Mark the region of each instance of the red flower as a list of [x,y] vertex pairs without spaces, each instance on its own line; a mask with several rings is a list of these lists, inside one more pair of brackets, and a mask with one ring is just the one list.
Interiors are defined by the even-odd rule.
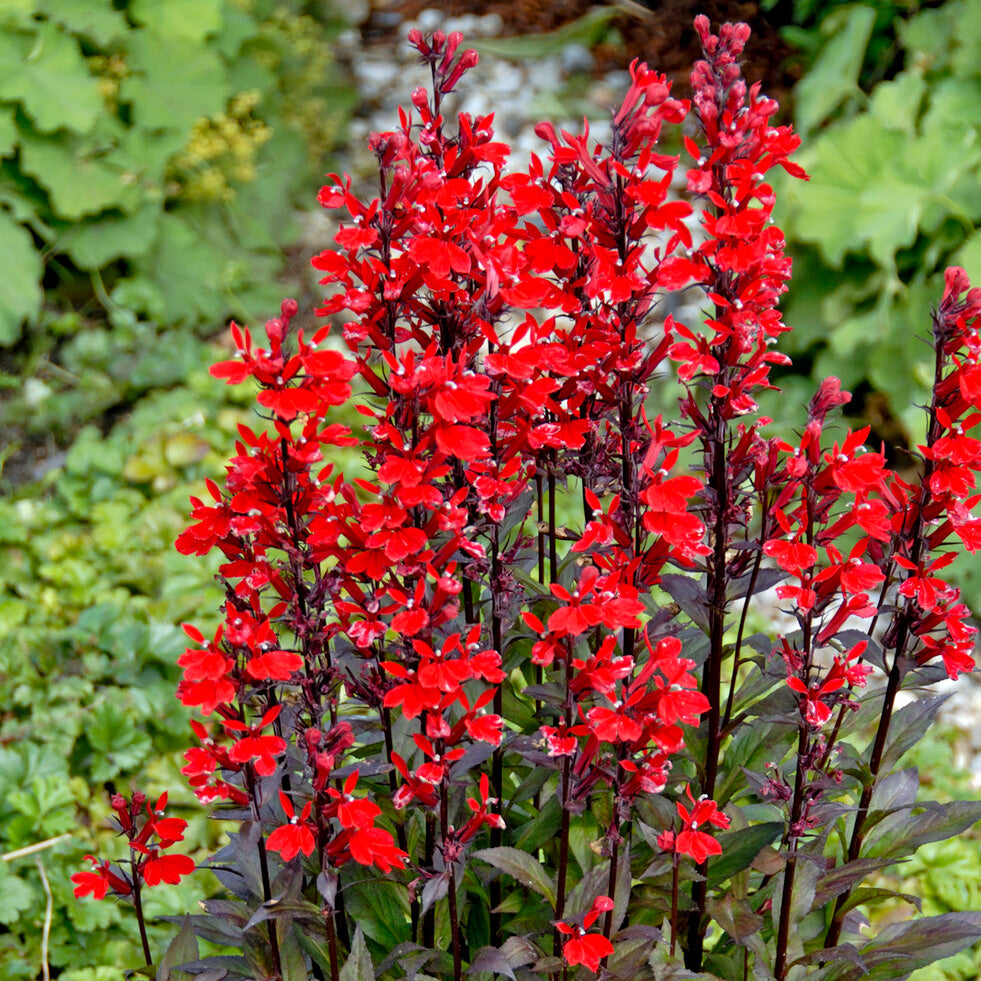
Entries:
[[265,713],[258,725],[248,726],[236,720],[223,720],[222,725],[231,732],[238,732],[248,734],[238,738],[228,751],[229,760],[239,763],[246,763],[255,760],[255,771],[263,776],[268,776],[275,772],[276,758],[284,752],[286,747],[285,740],[275,735],[261,735],[261,729],[272,723],[282,710],[280,705]]
[[275,650],[262,653],[250,658],[246,663],[245,670],[250,677],[256,680],[262,680],[267,679],[284,681],[289,679],[298,671],[302,669],[304,664],[303,658],[299,653],[283,650]]
[[160,854],[155,847],[147,851],[148,856],[139,866],[144,881],[147,886],[154,886],[161,883],[178,884],[183,877],[195,871],[195,862],[188,856],[179,854],[167,855]]
[[75,885],[74,895],[77,899],[89,895],[96,900],[104,899],[110,889],[117,895],[129,895],[132,891],[132,887],[128,880],[113,871],[108,861],[99,861],[90,855],[86,855],[86,860],[92,862],[93,870],[75,873],[70,878]]
[[611,942],[601,934],[588,934],[584,931],[589,929],[601,913],[613,910],[614,904],[609,896],[600,896],[595,899],[591,910],[583,916],[582,927],[559,921],[554,926],[561,933],[572,938],[564,943],[562,950],[563,957],[569,966],[583,965],[591,971],[596,972],[602,959],[613,954],[614,950]]
[[603,934],[593,933],[574,937],[564,943],[562,950],[563,957],[569,966],[583,965],[592,972],[598,971],[601,959],[611,955],[615,952],[612,944]]
[[686,786],[686,793],[693,806],[691,812],[679,802],[675,805],[682,822],[682,830],[676,834],[668,830],[657,839],[662,848],[690,856],[699,865],[711,855],[722,854],[722,848],[718,841],[698,828],[707,823],[723,829],[728,828],[730,823],[728,817],[718,809],[716,803],[708,798],[702,797],[696,801],[691,794],[690,786]]
[[408,854],[396,846],[391,834],[383,829],[372,827],[355,831],[348,840],[348,848],[353,859],[361,865],[374,865],[387,875],[393,867],[403,865],[408,859]]
[[311,855],[316,845],[314,834],[316,827],[310,820],[312,802],[308,801],[297,818],[292,801],[280,790],[280,802],[289,823],[276,828],[269,836],[266,842],[266,848],[280,853],[284,861],[291,861],[300,851],[305,855]]

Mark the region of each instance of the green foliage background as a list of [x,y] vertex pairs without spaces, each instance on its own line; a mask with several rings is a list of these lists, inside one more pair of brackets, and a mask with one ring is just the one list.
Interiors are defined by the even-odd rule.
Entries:
[[[191,818],[190,847],[204,854],[213,834],[178,773],[188,734],[186,715],[173,696],[184,639],[180,621],[214,622],[220,600],[209,564],[178,556],[172,545],[186,518],[188,490],[203,491],[203,474],[220,474],[240,421],[254,421],[232,391],[206,374],[217,353],[210,340],[231,315],[259,322],[299,285],[283,275],[297,233],[296,207],[308,204],[357,97],[331,56],[330,42],[345,23],[334,4],[298,0],[1,0],[0,5],[0,245],[6,277],[0,300],[0,425],[4,431],[0,508],[0,979],[40,978],[42,961],[66,981],[95,981],[140,965],[133,913],[113,903],[75,902],[69,877],[90,853],[119,857],[108,825],[107,787],[170,790],[174,813]],[[192,908],[206,885],[195,882],[147,892],[151,917]],[[47,441],[44,476],[26,483],[17,450]],[[161,923],[150,936],[155,951],[163,950],[173,929]],[[42,850],[18,856],[19,850],[48,842]]]
[[[103,981],[140,962],[133,916],[113,903],[74,902],[68,877],[88,854],[119,855],[107,823],[106,785],[170,791],[176,814],[200,815],[178,772],[186,741],[186,717],[173,696],[183,620],[214,624],[220,599],[208,562],[178,555],[171,545],[206,474],[220,474],[240,421],[255,422],[240,393],[209,378],[206,367],[217,355],[209,336],[231,315],[259,323],[295,286],[283,278],[284,255],[296,238],[295,205],[308,206],[356,97],[331,59],[329,43],[343,23],[332,3],[280,0],[0,0],[0,246],[6,286],[0,294],[0,421],[7,438],[0,452],[0,830],[0,981],[40,977],[45,920],[51,922],[46,958],[53,973],[69,981]],[[980,171],[981,3],[955,0],[921,11],[909,4],[840,4],[796,0],[787,33],[809,66],[794,95],[810,184],[777,189],[798,266],[786,312],[796,373],[786,375],[776,417],[784,425],[826,374],[838,374],[885,438],[917,439],[916,403],[926,391],[923,342],[945,265],[956,261],[981,280]],[[974,834],[922,849],[901,887],[924,897],[927,912],[981,907],[973,873],[981,867],[981,843]],[[177,887],[148,891],[150,915],[183,911],[201,897],[205,875]],[[24,468],[12,469],[19,443],[48,440],[47,472],[24,483]],[[921,981],[978,977],[981,959],[969,952],[917,975]],[[925,774],[950,771],[950,736],[934,736],[915,752]],[[203,855],[212,832],[198,815],[189,838]],[[972,604],[981,610],[981,577],[963,574]],[[935,792],[963,796],[967,783],[958,777]],[[174,930],[164,923],[150,937],[157,952]],[[12,852],[49,840],[50,847],[5,861]],[[610,18],[595,13],[587,26],[601,28]]]

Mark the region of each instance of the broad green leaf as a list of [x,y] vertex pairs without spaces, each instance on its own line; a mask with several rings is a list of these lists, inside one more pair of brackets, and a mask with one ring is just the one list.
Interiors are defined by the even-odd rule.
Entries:
[[812,67],[795,88],[796,121],[799,132],[807,134],[832,113],[848,96],[858,92],[858,78],[876,15],[872,7],[860,4],[836,10],[822,21],[822,32],[831,31],[831,36]]
[[163,318],[174,323],[194,321],[216,325],[230,312],[251,318],[275,308],[282,296],[282,285],[274,281],[282,262],[281,253],[244,253],[239,245],[223,236],[214,222],[207,223],[199,210],[181,208],[176,212],[161,215],[157,240],[152,250],[134,265],[158,286],[164,299]]
[[891,80],[880,84],[874,89],[868,111],[877,117],[890,128],[912,134],[915,130],[921,102],[927,89],[927,84],[921,73],[910,71],[901,73]]
[[0,107],[0,158],[12,156],[16,150],[20,135],[14,119],[14,106]]
[[719,857],[711,859],[708,868],[709,888],[717,886],[734,874],[749,867],[764,847],[773,843],[782,835],[784,827],[782,822],[768,822],[740,830],[720,833],[717,837],[723,851]]
[[976,2],[967,2],[959,4],[950,3],[948,15],[955,25],[955,33],[951,66],[955,75],[962,78],[977,78],[979,74],[978,52],[981,48],[981,6]]
[[405,888],[393,882],[364,880],[345,888],[345,910],[363,930],[367,937],[389,950],[408,940],[410,931],[409,906]]
[[473,853],[475,857],[506,873],[525,886],[537,892],[554,905],[555,901],[555,887],[549,875],[539,862],[528,853],[506,846],[481,849]]
[[846,253],[866,250],[881,267],[893,269],[895,252],[913,244],[921,223],[934,224],[947,191],[976,163],[981,151],[970,149],[964,153],[951,153],[949,141],[937,133],[925,134],[912,145],[908,135],[888,128],[881,120],[866,114],[830,128],[814,143],[810,155],[801,161],[811,172],[810,184],[786,188],[793,206],[793,235],[818,245],[830,265],[841,267]]
[[35,0],[0,0],[0,26],[7,28],[14,27],[18,28],[31,26],[33,13],[35,8]]
[[[164,213],[160,217],[156,242],[141,266],[145,266],[148,274],[161,290],[164,301],[163,319],[178,324],[196,320],[217,322],[228,308],[228,302],[222,296],[222,276],[227,259],[226,255],[206,241],[188,224],[175,215]],[[187,289],[191,283],[197,284],[194,290]]]
[[95,782],[101,782],[124,773],[133,772],[152,750],[152,744],[148,736],[137,728],[127,712],[116,700],[105,700],[91,711],[91,718],[84,732],[93,751],[91,762],[91,779]]
[[0,292],[0,347],[12,344],[19,338],[23,322],[33,318],[39,314],[42,296],[40,281],[43,270],[40,258],[30,234],[4,211],[0,210],[0,252],[3,256],[4,287]]
[[135,32],[131,40],[129,66],[133,74],[125,79],[120,88],[120,99],[131,103],[134,120],[138,126],[150,128],[171,128],[187,133],[195,122],[201,118],[224,110],[231,93],[226,72],[219,57],[207,47],[172,38],[160,37],[149,31]]
[[952,257],[951,264],[960,266],[966,269],[973,282],[981,281],[981,231],[977,231],[969,238],[965,242]]
[[[944,5],[947,9],[942,8],[921,10],[915,17],[898,21],[897,27],[899,36],[906,51],[908,61],[915,60],[925,63],[934,72],[944,68],[952,48],[957,27],[957,14],[962,13],[962,5],[954,2]],[[954,17],[949,11],[955,11]]]
[[21,141],[21,165],[24,171],[38,180],[48,191],[55,211],[62,218],[71,219],[98,213],[111,207],[131,212],[140,204],[143,193],[138,183],[138,173],[133,170],[124,156],[117,152],[120,144],[115,140],[125,137],[107,121],[104,141],[65,133],[49,136],[23,133]]
[[24,820],[17,818],[9,820],[6,830],[11,840],[19,847],[62,834],[73,829],[74,794],[72,788],[59,777],[47,775],[28,779],[27,785],[8,793],[7,802]]
[[114,40],[125,36],[130,29],[123,15],[104,0],[40,0],[39,7],[50,19],[63,26],[67,31],[90,38],[101,46],[105,46]]
[[547,842],[555,838],[561,825],[561,806],[556,796],[552,796],[544,803],[539,811],[534,813],[533,817],[518,829],[516,838],[511,839],[519,850],[534,853]]
[[222,0],[133,0],[128,11],[135,21],[165,38],[175,38],[187,42],[200,42],[222,27]]
[[375,973],[360,924],[356,929],[351,945],[351,951],[339,974],[339,981],[374,981]]
[[100,269],[117,258],[144,256],[152,245],[162,207],[156,203],[146,203],[131,214],[109,213],[82,219],[66,229],[59,239],[59,246],[81,269]]
[[[0,924],[10,925],[16,923],[22,914],[32,908],[43,898],[39,889],[35,890],[28,882],[8,869],[6,862],[0,861]],[[25,872],[28,876],[32,871],[36,876],[37,872],[33,865],[26,865]]]
[[39,130],[48,131],[64,128],[81,133],[89,131],[104,108],[95,80],[89,72],[75,39],[64,33],[51,21],[38,25],[36,36],[16,35],[13,44],[4,44],[0,49],[0,100],[21,102],[26,112],[34,121]]

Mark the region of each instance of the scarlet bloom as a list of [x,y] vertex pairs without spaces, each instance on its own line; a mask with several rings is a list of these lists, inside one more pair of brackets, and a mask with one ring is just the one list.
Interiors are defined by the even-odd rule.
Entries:
[[109,861],[99,861],[89,854],[85,859],[92,863],[92,871],[84,871],[73,874],[70,880],[75,884],[74,895],[77,899],[88,895],[97,900],[104,899],[110,889],[118,895],[129,895],[132,891],[132,887],[128,880],[112,871]]
[[389,873],[394,866],[404,864],[408,859],[408,854],[396,846],[391,834],[383,829],[374,827],[355,831],[350,837],[348,844],[351,857],[361,865],[374,865],[384,873]]
[[276,765],[275,758],[284,752],[287,743],[280,737],[275,735],[261,735],[261,729],[272,723],[281,711],[281,706],[276,706],[264,715],[258,724],[251,727],[235,720],[226,720],[221,723],[228,731],[244,733],[229,750],[229,759],[237,763],[244,763],[255,760],[255,771],[263,776],[270,776],[275,770]]
[[381,814],[381,808],[372,801],[363,798],[359,799],[353,797],[352,792],[358,783],[359,771],[357,770],[348,776],[344,784],[343,793],[332,788],[328,788],[329,795],[337,801],[336,808],[336,815],[342,827],[346,829],[369,829],[373,827],[376,817]]
[[609,896],[599,896],[594,901],[592,909],[584,915],[582,927],[561,922],[555,924],[557,931],[572,938],[564,943],[562,950],[563,957],[569,966],[583,965],[591,971],[596,972],[602,959],[611,955],[615,950],[607,937],[597,933],[589,934],[584,931],[589,929],[601,913],[613,909],[614,903]]
[[154,886],[162,882],[170,884],[178,884],[182,877],[192,873],[195,869],[195,862],[188,856],[178,854],[170,855],[160,854],[157,848],[149,849],[148,856],[140,867],[144,882],[148,886]]
[[571,938],[563,946],[562,952],[567,965],[572,966],[581,964],[594,972],[598,971],[599,965],[602,958],[610,956],[615,951],[609,939],[598,933],[593,933]]
[[267,848],[280,853],[284,861],[291,861],[299,852],[309,856],[315,848],[314,826],[309,822],[313,803],[308,801],[297,818],[292,801],[280,790],[280,801],[289,823],[276,828],[270,835],[266,843]]
[[693,806],[691,812],[679,802],[675,805],[682,822],[682,830],[676,834],[669,830],[658,837],[658,843],[666,850],[688,855],[699,865],[711,855],[722,854],[721,844],[710,835],[700,830],[700,826],[708,823],[722,829],[729,828],[729,818],[718,809],[714,801],[704,797],[695,800],[691,793],[690,786],[686,786],[686,793]]

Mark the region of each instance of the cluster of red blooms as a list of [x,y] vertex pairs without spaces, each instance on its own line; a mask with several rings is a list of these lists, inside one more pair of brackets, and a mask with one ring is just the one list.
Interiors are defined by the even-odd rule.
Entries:
[[111,804],[121,833],[128,841],[130,851],[129,872],[102,860],[87,855],[93,870],[80,872],[71,876],[76,897],[91,895],[94,899],[102,899],[109,893],[119,896],[129,896],[140,889],[141,885],[176,884],[195,869],[195,863],[190,857],[180,854],[163,854],[175,844],[183,840],[187,822],[183,819],[165,816],[168,795],[164,792],[152,807],[143,793],[136,791],[128,801],[121,794],[113,794]]
[[[821,447],[821,432],[828,411],[850,399],[831,378],[810,402],[808,423],[796,446],[781,442],[770,484],[776,489],[770,514],[779,535],[765,541],[764,550],[788,576],[776,592],[792,602],[807,630],[802,638],[819,646],[828,644],[851,618],[877,623],[886,598],[896,596],[878,642],[915,666],[940,659],[950,679],[972,669],[975,628],[968,623],[969,611],[955,588],[937,574],[955,559],[952,539],[969,552],[981,547],[981,523],[970,511],[980,499],[974,475],[981,467],[981,441],[965,434],[981,420],[981,388],[971,380],[978,378],[979,338],[973,323],[981,313],[981,290],[971,289],[963,269],[948,269],[945,292],[933,320],[937,356],[934,395],[926,443],[919,447],[923,474],[913,483],[887,468],[884,453],[866,449],[867,428],[849,434],[826,451]],[[783,643],[782,653],[789,671],[788,684],[801,695],[801,709],[809,725],[817,730],[831,719],[834,705],[847,699],[850,688],[863,685],[872,668],[861,659],[872,640],[871,636],[832,658],[830,667],[822,673],[806,647]],[[852,542],[845,556],[837,545],[843,538]]]
[[[433,77],[433,92],[417,89],[397,131],[371,136],[380,174],[379,196],[366,204],[336,174],[318,195],[322,206],[344,214],[333,247],[312,259],[328,292],[318,316],[343,316],[343,351],[328,327],[295,329],[293,300],[266,324],[267,348],[233,325],[238,356],[211,369],[231,385],[251,380],[270,425],[261,433],[244,426],[222,488],[208,480],[209,500],[192,498],[192,523],[176,542],[182,554],[222,553],[223,620],[211,640],[190,625],[178,698],[212,721],[191,723],[200,745],[187,751],[184,772],[202,802],[228,801],[271,829],[263,849],[300,862],[333,913],[339,870],[350,862],[386,873],[411,865],[419,881],[448,886],[454,932],[457,865],[486,826],[493,847],[501,843],[504,751],[558,771],[557,797],[566,816],[605,787],[616,804],[602,846],[611,860],[610,886],[578,924],[565,919],[564,870],[560,871],[554,924],[566,962],[594,970],[612,951],[609,915],[602,934],[586,932],[616,900],[618,849],[639,797],[663,792],[686,725],[719,729],[718,692],[703,694],[677,632],[648,599],[669,566],[708,573],[714,616],[726,613],[725,582],[757,577],[765,556],[785,574],[778,591],[802,623],[801,637],[780,647],[805,725],[817,731],[869,672],[862,643],[838,655],[823,674],[815,657],[853,617],[875,620],[894,591],[893,646],[918,664],[940,655],[951,676],[968,667],[971,630],[956,591],[938,577],[952,535],[972,550],[981,542],[981,520],[971,517],[981,442],[964,434],[981,418],[981,345],[973,326],[981,296],[954,270],[934,321],[939,363],[921,483],[904,482],[856,431],[828,449],[821,441],[827,413],[847,400],[833,379],[817,392],[797,446],[761,436],[766,419],[740,424],[785,357],[772,349],[785,327],[776,305],[791,273],[766,176],[775,166],[805,176],[787,157],[799,143],[788,128],[770,125],[777,105],[743,82],[737,65],[749,29],[725,24],[715,37],[702,16],[695,21],[706,54],[693,73],[693,110],[702,142],[687,137],[689,192],[704,203],[699,242],[691,233],[692,205],[668,198],[678,159],[657,149],[663,123],[680,124],[692,107],[671,97],[667,78],[636,63],[606,146],[541,123],[549,160],[533,156],[527,173],[505,173],[510,147],[493,139],[492,118],[462,115],[450,133],[441,104],[476,58],[458,34],[408,35]],[[148,884],[184,875],[189,858],[159,856],[183,830],[154,812],[137,833],[135,807],[119,820],[137,853],[132,872]],[[722,849],[704,826],[729,826],[714,800],[687,792],[692,808],[676,805],[681,824],[656,839],[664,850],[702,863]],[[536,673],[526,697],[544,721],[530,751],[508,731],[503,688],[514,668]],[[650,318],[661,294],[700,285],[713,309],[700,331],[669,318],[652,342]],[[685,388],[679,424],[648,418],[643,407],[654,377],[672,361]],[[583,532],[558,528],[555,503],[570,476],[582,484]],[[126,878],[99,864],[76,877],[79,893],[125,893]],[[355,478],[326,461],[340,446],[358,446],[366,468]],[[733,527],[747,529],[754,509],[762,515],[759,543],[729,555]],[[381,762],[344,761],[363,735],[383,746]],[[365,423],[360,434],[332,420],[351,401]],[[421,813],[425,840],[410,849],[409,820]],[[703,480],[680,468],[701,447]],[[559,537],[572,538],[567,556],[557,554]]]

